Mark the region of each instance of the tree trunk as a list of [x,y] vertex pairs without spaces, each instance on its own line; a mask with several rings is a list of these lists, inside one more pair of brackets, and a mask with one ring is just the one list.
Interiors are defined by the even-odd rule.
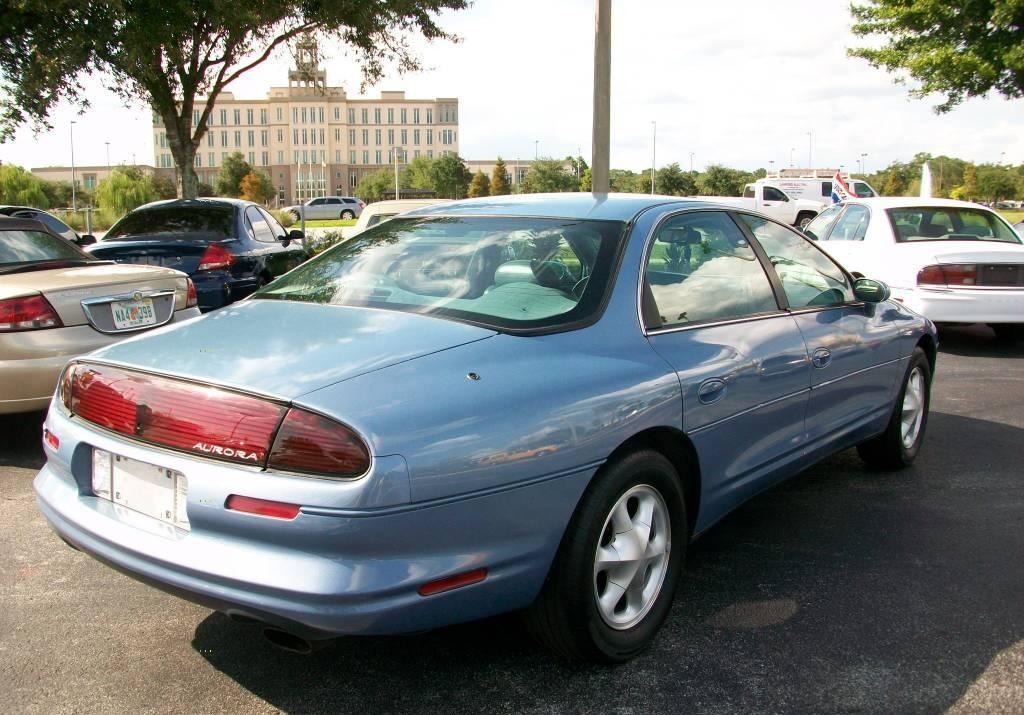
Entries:
[[169,148],[175,163],[177,183],[178,198],[197,198],[198,194],[199,182],[194,163],[198,145],[204,132],[199,132],[200,136],[192,138],[191,111],[191,104],[180,109],[190,114],[180,117],[176,111],[163,111],[162,115]]

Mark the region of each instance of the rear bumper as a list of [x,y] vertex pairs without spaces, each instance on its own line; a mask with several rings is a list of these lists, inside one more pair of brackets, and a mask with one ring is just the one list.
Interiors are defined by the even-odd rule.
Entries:
[[[139,333],[130,333],[122,336],[101,333],[86,324],[46,330],[18,332],[0,335],[0,414],[25,412],[45,409],[49,403],[61,371],[69,360]],[[196,307],[176,312],[169,324],[201,315]]]
[[[384,508],[305,507],[319,493],[321,502],[332,501],[331,490],[348,490],[358,502],[360,484],[289,478],[221,466],[179,455],[142,450],[104,434],[94,433],[52,410],[46,424],[60,437],[60,452],[47,449],[49,460],[34,482],[39,508],[59,536],[110,566],[148,584],[213,609],[247,616],[313,640],[348,634],[391,634],[432,628],[526,607],[539,591],[576,502],[594,472],[591,468],[569,475],[488,494],[424,504],[399,504]],[[188,512],[193,530],[186,532],[87,493],[92,448],[89,443],[183,471],[189,479]],[[226,492],[304,502],[303,510],[294,520],[286,521],[228,511],[223,507]],[[426,582],[480,568],[489,570],[483,582],[424,598],[416,590]],[[377,488],[370,474],[365,485],[366,492]]]
[[1024,290],[1016,289],[911,288],[907,289],[893,289],[893,296],[908,307],[936,322],[979,323],[1024,323]]

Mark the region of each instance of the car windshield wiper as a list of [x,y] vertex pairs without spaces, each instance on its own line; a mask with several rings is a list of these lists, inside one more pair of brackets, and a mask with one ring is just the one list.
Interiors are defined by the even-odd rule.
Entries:
[[0,266],[0,275],[4,275],[25,272],[71,267],[111,264],[116,262],[108,260],[86,259],[52,259],[40,261],[25,262]]

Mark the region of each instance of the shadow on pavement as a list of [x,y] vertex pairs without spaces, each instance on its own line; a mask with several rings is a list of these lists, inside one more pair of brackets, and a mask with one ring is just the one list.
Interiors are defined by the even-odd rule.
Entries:
[[1024,341],[1011,342],[1004,340],[997,339],[991,328],[983,324],[976,324],[967,326],[946,326],[940,327],[939,336],[939,353],[947,353],[967,357],[1024,357]]
[[406,637],[344,639],[311,657],[289,655],[264,642],[257,627],[238,624],[213,613],[197,626],[192,646],[215,667],[259,697],[286,712],[686,712],[939,712],[960,701],[999,653],[1024,639],[1024,572],[1019,565],[1024,549],[1024,498],[1018,466],[1024,458],[1024,429],[933,411],[928,441],[914,468],[895,473],[867,472],[852,450],[829,459],[740,508],[691,547],[677,602],[652,649],[631,663],[612,668],[565,662],[534,645],[513,615]]
[[0,441],[8,447],[0,451],[0,467],[41,468],[45,461],[42,445],[42,425],[46,415],[45,411],[28,413],[0,415]]

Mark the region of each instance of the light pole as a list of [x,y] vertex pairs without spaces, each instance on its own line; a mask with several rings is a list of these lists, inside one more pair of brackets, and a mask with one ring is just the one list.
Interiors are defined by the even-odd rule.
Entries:
[[111,170],[109,152],[110,142],[106,140],[105,144],[106,150],[106,163],[108,174],[108,176]]
[[592,172],[592,192],[600,194],[608,193],[610,189],[609,166],[610,144],[610,115],[611,93],[610,89],[611,63],[611,0],[595,0],[594,61],[591,168]]
[[398,169],[399,155],[401,148],[395,146],[393,149],[395,173],[395,199],[399,200],[400,196],[399,173]]
[[76,200],[76,176],[74,154],[73,125],[76,123],[73,119],[70,123],[70,133],[71,167],[72,204],[72,212],[76,213],[77,209]]
[[813,141],[813,132],[809,131],[805,133],[808,137],[808,168],[813,169],[812,153]]
[[535,162],[539,157],[539,140],[535,140]]
[[1000,157],[999,164],[1002,165],[1005,163],[1005,157],[1006,153],[1007,152],[1003,151],[1000,153]]
[[794,155],[795,147],[791,147],[790,154],[790,159],[789,164],[790,168],[793,168],[794,164],[794,158],[793,160]]
[[775,161],[773,160],[769,160],[769,171],[770,173],[774,172],[774,165]]
[[690,173],[692,174],[694,170],[693,161],[695,154],[695,152],[689,152],[690,169]]
[[861,165],[861,171],[862,175],[866,175],[866,161],[867,153],[860,153]]
[[651,122],[650,153],[650,195],[654,197],[654,159],[657,155],[657,122]]

